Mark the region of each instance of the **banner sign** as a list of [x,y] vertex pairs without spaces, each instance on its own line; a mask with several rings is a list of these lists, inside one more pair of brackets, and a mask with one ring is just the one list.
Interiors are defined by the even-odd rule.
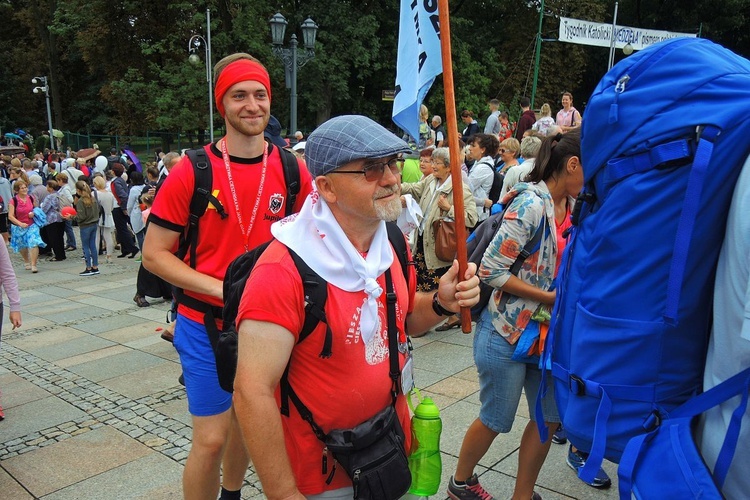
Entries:
[[[611,47],[613,28],[612,24],[607,24],[569,18],[560,17],[559,41],[570,43],[606,47]],[[615,37],[615,47],[621,49],[629,43],[636,51],[665,40],[681,37],[697,37],[697,34],[684,33],[645,29],[622,26],[616,26]]]
[[427,0],[401,0],[395,95],[392,118],[395,123],[417,140],[419,139],[419,110],[422,102],[437,75],[442,74],[442,64],[438,7],[437,1]]

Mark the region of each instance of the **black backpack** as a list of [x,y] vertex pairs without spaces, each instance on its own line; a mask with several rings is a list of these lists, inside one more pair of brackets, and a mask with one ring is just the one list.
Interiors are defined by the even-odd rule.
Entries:
[[[196,269],[196,251],[198,239],[200,219],[206,211],[209,201],[214,206],[221,219],[226,219],[228,215],[220,201],[212,193],[212,169],[204,147],[188,150],[186,154],[190,160],[193,167],[195,181],[193,194],[189,208],[189,220],[187,228],[180,236],[176,255],[181,261],[190,251],[189,262],[190,267]],[[279,148],[282,166],[287,192],[287,203],[285,209],[285,216],[292,215],[301,186],[299,165],[294,154],[282,148]],[[222,318],[222,308],[211,305],[185,294],[183,288],[173,287],[174,297],[177,304],[183,304],[190,308],[204,313],[204,324],[210,336],[218,338],[218,332],[215,326],[215,318]]]
[[[204,148],[189,149],[186,154],[190,160],[194,170],[195,186],[190,205],[190,215],[187,229],[181,236],[176,254],[181,260],[190,250],[190,258],[189,265],[194,268],[196,264],[196,249],[199,231],[199,220],[205,212],[210,202],[216,209],[222,220],[229,216],[220,202],[212,193],[212,169]],[[299,165],[294,154],[280,147],[279,149],[287,192],[287,203],[285,209],[285,216],[291,215],[301,186]]]
[[[235,322],[241,297],[250,274],[259,259],[271,241],[260,245],[236,258],[227,269],[223,284],[224,307],[222,317],[223,322],[222,333],[215,328],[207,330],[215,353],[217,370],[220,386],[228,392],[232,392],[237,363],[237,326]],[[327,298],[327,282],[316,273],[292,250],[288,250],[302,279],[306,304],[305,311],[305,319],[299,336],[298,343],[306,339],[322,321],[326,326],[326,333],[323,347],[319,356],[324,359],[331,357],[332,334],[326,318],[325,305]],[[408,286],[409,277],[407,244],[403,234],[396,224],[388,222],[386,226],[390,243],[393,247],[399,261]],[[285,376],[282,382],[282,406],[286,407],[287,385]]]
[[501,158],[498,154],[494,159],[493,172],[494,173],[493,182],[489,192],[488,197],[492,202],[493,204],[498,203],[501,195],[504,179],[504,174],[500,173],[498,166],[503,162]]

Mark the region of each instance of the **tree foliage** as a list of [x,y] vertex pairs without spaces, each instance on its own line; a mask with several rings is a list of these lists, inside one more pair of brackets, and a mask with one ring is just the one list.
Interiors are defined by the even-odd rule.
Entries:
[[[5,0],[0,1],[0,14],[7,21],[0,35],[0,79],[0,127],[5,131],[19,126],[37,132],[47,128],[44,97],[31,93],[33,76],[49,76],[55,128],[92,133],[144,134],[146,130],[182,131],[203,142],[208,125],[208,90],[203,62],[195,66],[188,63],[188,41],[193,34],[206,35],[206,8],[211,8],[212,63],[233,52],[248,52],[262,60],[272,76],[273,111],[283,125],[289,122],[289,91],[285,85],[283,64],[271,51],[268,19],[277,11],[288,19],[287,38],[295,32],[302,43],[299,25],[310,16],[319,26],[314,59],[298,71],[298,112],[300,128],[308,131],[332,115],[361,112],[389,125],[392,103],[381,99],[382,91],[394,89],[400,0],[280,0],[271,4],[249,0]],[[536,33],[540,14],[540,0],[504,1],[460,0],[451,2],[451,41],[457,110],[470,109],[483,120],[488,99],[498,98],[514,117],[519,114],[518,98],[531,94]],[[745,22],[750,16],[750,0],[638,0],[621,4],[617,24],[675,31],[697,32],[746,56],[750,53],[750,33]],[[545,41],[542,46],[535,106],[548,102],[556,109],[562,91],[573,91],[580,109],[606,69],[607,49]],[[611,23],[615,0],[546,0],[541,34],[546,41],[556,39],[560,16]],[[441,76],[425,100],[432,114],[446,115]],[[216,115],[214,125],[218,130],[224,122]],[[197,53],[204,61],[203,47]]]

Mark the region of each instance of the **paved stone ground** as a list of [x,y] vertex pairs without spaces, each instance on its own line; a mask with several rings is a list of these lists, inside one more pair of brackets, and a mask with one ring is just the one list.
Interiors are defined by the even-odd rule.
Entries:
[[[79,250],[60,263],[40,262],[38,275],[24,270],[20,256],[12,256],[22,292],[23,328],[12,333],[6,319],[0,351],[0,387],[6,418],[0,424],[0,497],[4,499],[86,499],[90,498],[141,499],[182,498],[181,473],[190,447],[191,425],[183,388],[176,382],[181,370],[172,345],[160,339],[157,328],[163,327],[168,304],[154,298],[150,308],[137,308],[133,301],[138,262],[117,258],[114,264],[100,264],[100,276],[78,277],[84,267]],[[415,340],[416,382],[441,407],[444,427],[441,444],[443,460],[443,484],[437,498],[444,498],[444,487],[455,466],[463,435],[479,411],[478,382],[472,359],[471,336],[456,331],[434,332]],[[498,498],[511,498],[521,432],[529,418],[525,405],[521,405],[513,431],[498,437],[477,469],[484,486]],[[539,478],[538,490],[544,498],[617,498],[616,487],[602,493],[580,483],[564,462],[566,446],[554,446]],[[248,473],[243,498],[263,498],[259,483],[251,467]],[[616,480],[616,467],[609,463],[604,467]]]

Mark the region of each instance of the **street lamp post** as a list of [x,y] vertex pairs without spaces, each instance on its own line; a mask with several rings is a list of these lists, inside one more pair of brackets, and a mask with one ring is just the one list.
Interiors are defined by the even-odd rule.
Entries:
[[213,144],[214,138],[213,105],[213,89],[211,68],[212,64],[211,59],[211,37],[210,14],[210,9],[206,9],[207,29],[207,39],[200,35],[193,35],[188,42],[189,58],[190,63],[194,65],[200,63],[200,58],[197,53],[202,45],[205,51],[205,59],[206,79],[208,87],[209,128],[210,132],[210,140]]
[[44,92],[46,99],[47,115],[51,149],[56,149],[55,144],[55,139],[53,134],[53,130],[51,112],[50,98],[48,80],[46,76],[42,76],[38,77],[34,77],[31,81],[33,84],[42,86],[34,87],[33,92],[37,94],[41,92]]
[[291,35],[289,49],[283,46],[287,22],[283,15],[276,13],[269,21],[272,38],[272,49],[275,55],[284,62],[286,87],[290,89],[290,129],[289,134],[293,134],[297,128],[297,70],[302,67],[315,56],[314,47],[318,27],[312,19],[308,18],[302,23],[301,27],[305,51],[297,53],[298,43],[296,34]]
[[537,85],[540,60],[540,56],[542,40],[542,26],[544,14],[544,0],[541,0],[538,28],[536,40],[534,73],[533,78],[531,101],[531,109],[534,109],[535,98],[536,94]]

